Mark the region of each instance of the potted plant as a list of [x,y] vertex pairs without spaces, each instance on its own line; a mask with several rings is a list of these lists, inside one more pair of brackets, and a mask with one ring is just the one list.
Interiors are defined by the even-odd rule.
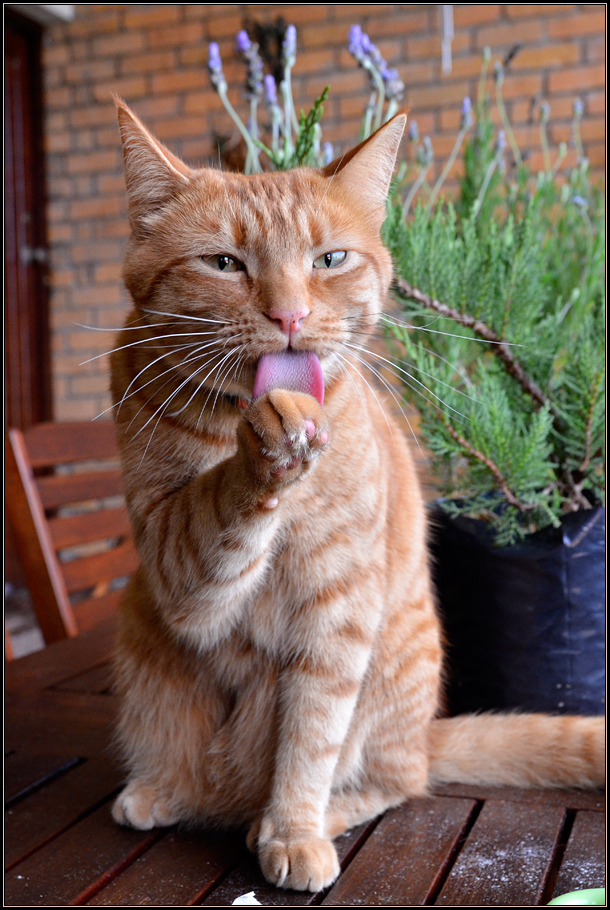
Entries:
[[533,174],[518,148],[502,102],[503,66],[495,65],[496,103],[503,128],[494,139],[484,73],[476,106],[465,103],[455,154],[473,125],[463,153],[463,174],[456,199],[450,203],[423,179],[431,161],[431,147],[418,143],[416,175],[396,191],[385,234],[395,262],[398,315],[385,317],[394,363],[406,397],[419,409],[421,435],[430,452],[434,475],[443,496],[433,512],[433,546],[437,584],[449,645],[449,710],[453,713],[483,709],[513,708],[570,713],[600,713],[604,711],[605,403],[605,253],[603,193],[592,186],[579,135],[580,101],[574,102],[573,135],[578,161],[569,173],[560,171],[567,147],[563,145],[552,158],[547,141],[548,104],[541,104],[538,112],[545,169]]
[[[491,56],[485,51],[476,103],[466,98],[452,154],[434,185],[429,182],[434,157],[431,139],[419,136],[415,120],[408,126],[416,163],[400,165],[383,230],[395,264],[395,312],[384,317],[389,355],[367,350],[370,369],[389,387],[383,374],[390,366],[405,398],[420,410],[420,435],[429,450],[436,482],[443,495],[432,512],[432,548],[440,604],[449,643],[448,698],[450,712],[505,708],[592,714],[603,712],[603,656],[605,420],[604,197],[591,183],[579,136],[580,101],[574,102],[573,141],[579,161],[568,173],[560,170],[568,149],[563,143],[552,157],[546,133],[550,110],[543,101],[537,108],[545,168],[533,174],[517,144],[503,102],[501,83],[516,49],[494,67],[495,103],[501,128],[495,135],[485,84]],[[296,29],[288,25],[281,44],[280,83],[265,75],[257,44],[241,31],[236,44],[247,66],[248,127],[230,104],[217,46],[210,45],[209,75],[245,143],[245,172],[329,163],[334,151],[321,141],[320,121],[327,89],[306,115],[296,116],[290,85],[296,57]],[[370,82],[360,135],[363,139],[395,113],[404,88],[397,71],[390,69],[366,34],[353,25],[348,47]],[[459,154],[464,160],[457,196],[450,202],[442,188]],[[260,104],[266,107],[269,136],[263,143],[258,118]]]

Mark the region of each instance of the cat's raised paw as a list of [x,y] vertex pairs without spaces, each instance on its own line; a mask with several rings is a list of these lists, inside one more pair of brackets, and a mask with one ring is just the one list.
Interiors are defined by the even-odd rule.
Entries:
[[156,789],[137,779],[128,784],[114,802],[112,809],[113,819],[119,824],[132,827],[141,830],[148,830],[157,827],[171,826],[179,821],[177,813],[170,810],[167,800],[160,795]]
[[277,488],[299,477],[329,444],[330,432],[324,411],[313,396],[305,393],[282,389],[272,389],[253,402],[244,416],[244,423],[239,434],[251,467],[255,472],[257,479],[271,489]]
[[330,885],[339,876],[340,868],[335,848],[330,840],[311,837],[282,840],[273,839],[259,846],[259,860],[262,871],[266,879],[277,886],[304,891],[317,892]]

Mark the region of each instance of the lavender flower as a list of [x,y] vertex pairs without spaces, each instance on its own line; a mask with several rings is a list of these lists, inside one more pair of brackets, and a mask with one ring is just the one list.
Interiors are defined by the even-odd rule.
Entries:
[[434,158],[434,154],[430,136],[425,136],[422,145],[418,146],[416,153],[416,162],[422,167],[429,167]]
[[293,67],[296,61],[296,27],[293,25],[289,25],[286,30],[285,36],[282,45],[282,55],[284,66],[289,69]]
[[543,101],[540,105],[540,110],[539,115],[540,123],[545,124],[548,122],[550,115],[550,106],[547,101]]
[[473,125],[473,120],[470,97],[466,96],[463,101],[461,112],[460,130],[467,130]]
[[268,106],[271,107],[277,104],[277,88],[274,77],[271,75],[267,75],[264,79],[265,99]]
[[410,141],[414,142],[418,140],[420,135],[419,130],[418,124],[416,120],[410,120],[408,128],[408,137]]
[[494,79],[497,86],[502,86],[504,79],[504,68],[500,62],[496,62],[494,65]]
[[209,46],[208,69],[212,84],[217,91],[222,92],[226,91],[227,85],[222,68],[222,63],[217,42],[212,42]]
[[245,97],[252,102],[257,102],[262,97],[263,91],[263,63],[258,50],[258,44],[251,42],[246,32],[243,30],[238,33],[236,40],[237,48],[243,53],[247,66],[246,88]]
[[236,43],[238,48],[242,53],[246,53],[251,47],[251,43],[246,31],[242,30],[237,34],[236,39]]
[[588,207],[588,201],[583,197],[579,195],[574,195],[571,201],[580,208],[584,209]]
[[388,100],[400,100],[403,95],[405,87],[396,69],[390,69],[384,64],[380,71],[385,87],[385,95]]
[[323,148],[323,161],[324,165],[330,164],[334,157],[334,152],[333,145],[329,142],[325,142]]
[[584,110],[584,106],[582,100],[579,98],[575,98],[573,102],[573,115],[575,119],[580,119],[582,115]]
[[497,136],[495,144],[495,153],[497,157],[501,157],[507,147],[506,135],[504,130],[499,130]]

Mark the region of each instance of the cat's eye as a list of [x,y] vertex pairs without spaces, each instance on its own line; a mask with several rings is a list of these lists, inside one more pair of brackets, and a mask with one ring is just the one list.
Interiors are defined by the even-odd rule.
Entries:
[[228,273],[243,270],[243,266],[241,262],[233,257],[226,254],[219,254],[221,255],[205,256],[201,256],[201,260],[207,265],[212,268],[219,271]]
[[329,269],[336,268],[344,262],[347,256],[347,251],[335,251],[326,253],[319,257],[314,262],[314,268],[319,269]]

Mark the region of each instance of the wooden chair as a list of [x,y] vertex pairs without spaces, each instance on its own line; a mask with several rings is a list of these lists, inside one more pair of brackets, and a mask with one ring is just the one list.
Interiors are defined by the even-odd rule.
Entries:
[[123,585],[139,564],[124,501],[122,478],[114,427],[111,421],[98,422],[42,423],[24,431],[11,428],[5,436],[5,498],[7,514],[13,529],[17,549],[27,580],[35,612],[45,643],[73,636],[95,625],[117,609]]

